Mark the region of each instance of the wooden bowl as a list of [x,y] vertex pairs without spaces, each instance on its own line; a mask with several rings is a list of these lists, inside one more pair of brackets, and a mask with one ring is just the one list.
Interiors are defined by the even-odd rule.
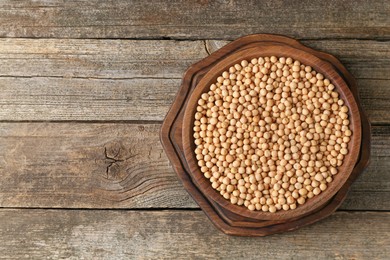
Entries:
[[[201,191],[221,206],[234,213],[250,218],[266,220],[281,220],[293,218],[304,215],[319,206],[328,201],[342,186],[346,181],[351,173],[357,161],[359,153],[361,140],[361,121],[359,111],[355,100],[346,83],[332,66],[328,62],[324,61],[309,53],[287,46],[271,44],[267,46],[261,45],[253,47],[233,53],[222,60],[218,63],[202,78],[189,98],[185,111],[182,132],[183,138],[184,154],[190,169],[190,174],[194,182]],[[281,210],[274,213],[258,211],[250,211],[246,207],[231,204],[228,200],[224,199],[217,191],[212,188],[209,180],[205,178],[199,169],[194,151],[195,147],[193,135],[194,117],[196,110],[198,101],[202,93],[208,92],[211,84],[216,82],[217,77],[229,68],[235,64],[240,63],[243,59],[250,60],[257,57],[267,57],[265,56],[290,57],[301,62],[306,65],[309,65],[317,71],[321,73],[335,85],[335,90],[338,92],[349,108],[350,127],[353,133],[348,146],[349,153],[345,156],[343,164],[339,169],[339,173],[334,176],[334,180],[329,184],[327,189],[319,195],[307,200],[305,204],[299,205],[296,209],[287,211]]]
[[[187,190],[215,225],[227,234],[257,236],[262,236],[294,229],[317,221],[329,215],[336,210],[345,198],[350,185],[368,164],[370,151],[370,128],[369,123],[361,107],[357,101],[358,97],[354,79],[338,60],[332,56],[309,48],[290,38],[281,36],[261,34],[243,37],[227,45],[203,60],[191,66],[186,72],[179,92],[162,126],[160,135],[163,146],[179,178]],[[350,151],[338,173],[326,191],[293,210],[274,213],[253,212],[244,207],[233,205],[212,188],[210,183],[200,172],[193,152],[195,147],[193,143],[192,130],[194,111],[198,98],[225,69],[243,59],[269,55],[282,56],[289,56],[311,66],[317,71],[322,73],[333,82],[337,90],[350,109],[349,114],[353,135],[348,147]]]

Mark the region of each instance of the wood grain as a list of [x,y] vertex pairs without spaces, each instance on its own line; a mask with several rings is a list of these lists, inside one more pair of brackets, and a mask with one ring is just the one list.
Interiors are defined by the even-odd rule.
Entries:
[[125,124],[34,123],[2,123],[0,127],[0,169],[2,173],[0,179],[0,206],[14,207],[115,208],[137,208],[194,207],[194,204],[177,180],[158,140],[159,125]]
[[[91,123],[29,123],[0,123],[0,172],[0,207],[90,208],[198,208],[179,182],[158,140],[159,124]],[[388,174],[390,166],[390,126],[374,126],[373,130],[372,151],[372,163],[352,186],[351,191],[341,209],[354,210],[390,210],[390,175]]]
[[[181,78],[188,66],[227,44],[229,41],[218,41],[214,40],[200,41],[141,40],[106,40],[84,39],[0,39],[0,60],[2,64],[0,76],[86,78],[120,79],[127,78]],[[333,54],[341,60],[356,78],[385,79],[390,79],[390,41],[356,40],[303,40],[302,43],[310,47]]]
[[[226,41],[202,41],[148,41],[114,40],[27,39],[0,39],[0,89],[0,120],[12,121],[25,120],[83,120],[163,120],[178,90],[183,73],[189,65],[207,56],[206,46],[209,52],[225,45]],[[383,123],[390,122],[390,87],[390,42],[341,40],[337,41],[320,40],[322,41],[304,41],[308,46],[312,46],[328,52],[337,54],[358,79],[358,83],[363,105],[373,123]]]
[[352,2],[347,0],[337,1],[311,1],[287,2],[279,0],[275,1],[248,1],[244,4],[239,1],[195,1],[185,0],[170,2],[160,0],[147,3],[141,0],[133,1],[105,1],[101,0],[85,1],[18,1],[6,0],[1,2],[0,9],[0,36],[5,37],[104,38],[141,38],[210,39],[234,39],[247,34],[264,33],[286,34],[298,38],[380,38],[388,39],[390,34],[389,18],[390,6],[387,0],[373,1],[356,0]]
[[[5,0],[0,3],[0,207],[25,207],[29,209],[0,209],[0,259],[46,258],[95,259],[161,258],[172,259],[205,258],[263,258],[344,259],[387,259],[389,254],[389,212],[338,212],[324,221],[291,233],[263,238],[237,238],[225,236],[198,210],[180,211],[197,207],[178,181],[158,141],[159,122],[163,119],[179,87],[182,75],[188,66],[205,57],[217,47],[246,34],[263,32],[284,34],[303,39],[304,44],[336,55],[358,79],[359,89],[363,106],[374,124],[371,165],[354,184],[341,210],[390,210],[390,180],[390,113],[390,47],[390,5],[388,1],[348,1],[249,1],[244,4],[230,0],[214,1],[127,1],[97,0],[19,1]],[[59,210],[35,210],[28,207],[67,208]],[[58,123],[32,122],[20,123],[16,121],[73,121]],[[123,210],[74,210],[78,208],[104,209],[115,208]],[[142,212],[142,208],[156,208]],[[85,124],[77,121],[94,121]]]
[[201,211],[97,211],[75,210],[70,211],[58,210],[19,210],[1,209],[0,214],[0,234],[2,238],[0,249],[5,259],[22,259],[26,258],[41,259],[45,258],[126,259],[196,259],[200,258],[215,259],[254,259],[260,256],[264,258],[289,259],[386,259],[390,253],[388,245],[390,241],[390,212],[338,212],[323,221],[296,231],[262,238],[248,238],[227,236],[217,230]]
[[112,40],[80,39],[0,39],[0,48],[1,76],[42,77],[81,78],[113,79],[134,78],[181,78],[184,71],[191,64],[207,56],[204,41],[162,41]]
[[48,120],[78,120],[87,121],[92,120],[107,121],[122,120],[152,120],[161,121],[167,112],[180,84],[180,79],[107,79],[51,78],[47,77],[29,78],[0,77],[0,120],[15,121]]

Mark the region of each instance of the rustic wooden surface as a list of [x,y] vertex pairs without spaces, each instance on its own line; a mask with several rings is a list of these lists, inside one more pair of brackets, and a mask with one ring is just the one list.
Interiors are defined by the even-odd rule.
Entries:
[[159,0],[147,2],[141,0],[133,1],[98,0],[80,1],[68,0],[52,1],[21,1],[3,0],[0,6],[0,35],[10,37],[105,38],[158,38],[193,39],[234,39],[243,35],[267,31],[280,34],[286,34],[299,38],[311,38],[315,39],[336,38],[390,39],[389,18],[390,7],[387,0],[372,1],[358,0],[352,2],[348,0],[336,1],[307,0],[290,3],[281,0],[260,2],[255,0],[245,2],[226,0],[213,1],[203,0],[194,1],[190,0],[168,1]]
[[299,259],[387,259],[389,251],[386,247],[390,242],[389,229],[390,213],[384,212],[380,214],[373,212],[338,212],[325,220],[293,232],[260,238],[233,237],[225,235],[215,228],[200,211],[117,211],[107,210],[103,211],[87,210],[33,210],[3,209],[0,213],[0,234],[2,238],[0,249],[3,259],[19,259],[23,258],[44,259],[68,259],[76,256],[80,259],[95,259],[99,258],[114,259],[136,259],[141,256],[146,259],[295,259],[299,256]]
[[[0,249],[0,258],[9,259],[71,258],[76,259],[123,258],[254,258],[262,254],[265,258],[384,259],[389,257],[390,206],[390,3],[386,1],[278,1],[249,1],[245,3],[232,1],[178,1],[174,3],[163,1],[5,1],[0,2]],[[372,162],[368,169],[354,184],[340,211],[328,219],[297,231],[264,238],[245,238],[229,237],[216,230],[178,182],[158,139],[159,127],[179,87],[182,75],[187,67],[235,38],[252,33],[279,33],[298,38],[306,45],[332,54],[339,58],[357,79],[362,103],[373,125]]]

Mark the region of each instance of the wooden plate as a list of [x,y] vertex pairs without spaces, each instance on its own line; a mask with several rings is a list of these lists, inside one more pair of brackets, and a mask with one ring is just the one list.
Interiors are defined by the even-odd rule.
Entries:
[[[185,187],[216,226],[228,234],[241,235],[261,236],[293,229],[315,222],[331,214],[343,201],[352,182],[361,171],[367,166],[369,155],[370,131],[369,124],[357,100],[356,83],[352,77],[336,58],[330,55],[319,52],[306,47],[294,40],[286,37],[262,34],[243,37],[229,44],[198,63],[190,67],[185,74],[181,88],[163,124],[161,131],[161,141],[174,168]],[[188,104],[190,94],[194,91],[201,92],[198,87],[208,71],[217,68],[219,63],[224,64],[224,60],[228,57],[233,56],[235,52],[245,51],[249,55],[253,54],[253,48],[271,51],[265,46],[277,46],[278,50],[294,48],[294,52],[298,51],[304,52],[309,60],[305,61],[301,58],[292,55],[288,55],[314,67],[318,71],[324,74],[329,78],[334,76],[339,83],[336,87],[342,89],[343,100],[349,100],[348,105],[352,111],[351,115],[354,119],[353,133],[363,132],[361,141],[349,142],[355,153],[355,160],[352,153],[348,165],[352,171],[348,174],[339,175],[344,176],[339,188],[334,188],[333,195],[328,195],[329,199],[320,199],[310,207],[298,214],[273,218],[271,213],[254,215],[245,213],[254,213],[244,208],[244,214],[240,206],[238,210],[233,210],[228,206],[234,206],[229,203],[225,206],[226,201],[217,193],[211,190],[223,200],[219,202],[202,190],[194,177],[194,173],[188,164],[188,159],[191,155],[184,156],[183,149],[183,143],[188,142],[187,151],[192,151],[191,144],[188,140],[188,135],[186,140],[182,140],[182,134],[186,124],[183,125],[183,119],[184,109],[190,111]],[[331,68],[334,74],[329,75],[322,70],[323,66],[327,69]],[[314,64],[310,63],[313,59],[314,55]],[[361,145],[360,154],[358,149]],[[356,166],[353,160],[357,161]],[[216,72],[212,71],[210,75]]]

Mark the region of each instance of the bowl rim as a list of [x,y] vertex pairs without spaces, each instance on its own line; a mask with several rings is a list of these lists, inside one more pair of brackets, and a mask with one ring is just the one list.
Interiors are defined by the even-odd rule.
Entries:
[[[347,180],[353,169],[357,161],[361,143],[361,123],[359,110],[355,99],[346,83],[333,66],[328,62],[321,59],[314,55],[302,50],[288,45],[277,43],[259,43],[248,48],[233,52],[226,56],[212,67],[199,82],[190,95],[184,111],[182,134],[184,155],[189,167],[189,174],[194,183],[203,194],[214,201],[222,207],[236,214],[250,218],[265,220],[280,220],[293,218],[302,216],[325,203],[324,198],[328,200],[335,195]],[[353,131],[352,137],[348,145],[349,153],[345,156],[343,164],[337,174],[324,192],[307,200],[305,204],[299,205],[296,209],[287,211],[281,210],[274,213],[258,211],[251,211],[243,206],[234,205],[220,195],[219,192],[212,188],[209,180],[200,172],[194,152],[193,131],[194,116],[198,100],[201,94],[205,92],[216,79],[226,69],[242,60],[265,56],[290,57],[312,67],[316,71],[323,74],[326,78],[330,79],[336,90],[349,108],[349,113],[350,127]]]

